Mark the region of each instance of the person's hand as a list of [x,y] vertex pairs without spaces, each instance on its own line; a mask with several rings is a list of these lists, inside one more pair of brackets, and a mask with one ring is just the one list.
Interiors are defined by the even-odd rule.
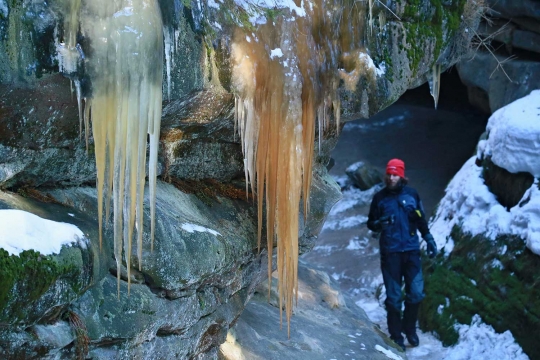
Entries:
[[368,223],[368,227],[373,231],[377,233],[381,232],[383,229],[389,225],[393,224],[395,220],[395,216],[393,215],[386,215],[388,216],[383,216],[376,220],[370,223]]
[[430,258],[434,258],[437,254],[438,253],[437,246],[432,235],[429,233],[422,238],[426,241],[427,245],[427,253],[429,257]]
[[387,216],[382,216],[377,220],[373,222],[374,227],[379,231],[384,230],[388,225],[392,225],[394,222],[395,216],[393,215],[385,215]]
[[395,216],[393,214],[391,215],[379,217],[381,218],[378,220],[380,224],[383,228],[386,226],[394,224],[395,220]]

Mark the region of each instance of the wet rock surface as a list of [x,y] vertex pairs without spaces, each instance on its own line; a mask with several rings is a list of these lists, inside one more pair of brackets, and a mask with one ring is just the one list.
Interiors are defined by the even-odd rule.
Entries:
[[358,359],[406,359],[406,355],[374,325],[370,321],[363,310],[354,305],[350,298],[339,290],[339,285],[325,272],[313,269],[301,261],[298,272],[299,280],[298,305],[295,309],[290,326],[290,337],[287,336],[287,325],[283,322],[283,328],[279,329],[280,316],[276,283],[273,277],[270,302],[268,302],[268,281],[260,285],[233,329],[229,331],[226,342],[221,345],[219,358],[229,360],[252,359],[309,359],[318,360],[348,357]]

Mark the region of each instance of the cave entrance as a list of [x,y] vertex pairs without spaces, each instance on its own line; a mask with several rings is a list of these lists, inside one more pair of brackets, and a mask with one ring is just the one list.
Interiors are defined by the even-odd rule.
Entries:
[[423,201],[428,216],[432,214],[438,202],[444,194],[444,189],[453,176],[474,153],[479,137],[484,131],[489,115],[469,104],[466,87],[461,82],[456,68],[452,68],[442,74],[438,110],[434,109],[434,102],[427,83],[404,93],[397,102],[368,119],[359,119],[346,123],[332,155],[335,162],[329,173],[335,177],[344,176],[347,166],[359,161],[367,162],[383,175],[387,161],[392,158],[401,158],[406,163],[406,175],[410,180],[410,185],[418,190]]

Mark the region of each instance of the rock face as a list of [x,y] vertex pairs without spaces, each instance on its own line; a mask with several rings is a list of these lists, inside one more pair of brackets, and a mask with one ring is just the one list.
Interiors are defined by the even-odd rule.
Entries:
[[[266,269],[265,251],[257,252],[256,198],[244,199],[244,160],[233,120],[234,102],[231,50],[238,33],[255,37],[256,27],[247,20],[250,16],[269,23],[275,18],[288,26],[276,27],[274,36],[286,44],[295,28],[286,22],[301,17],[299,9],[265,9],[201,1],[186,2],[160,1],[165,39],[162,128],[160,141],[157,228],[153,252],[149,238],[149,210],[145,207],[141,271],[136,256],[132,257],[129,297],[125,264],[118,268],[113,259],[112,228],[105,226],[102,249],[98,246],[95,150],[92,135],[80,132],[78,103],[93,94],[84,70],[60,74],[57,50],[64,19],[57,7],[60,2],[0,1],[0,190],[0,208],[22,209],[43,217],[78,224],[92,244],[86,250],[67,246],[59,254],[42,259],[47,263],[65,264],[54,272],[19,314],[13,308],[22,301],[15,296],[0,304],[2,317],[0,333],[0,358],[71,358],[88,356],[99,359],[126,358],[214,358],[229,329],[243,310]],[[436,2],[427,1],[388,1],[388,10],[378,3],[370,9],[354,3],[355,8],[325,5],[333,18],[350,13],[347,24],[329,34],[352,34],[351,38],[325,38],[326,43],[308,32],[310,41],[319,45],[324,60],[318,77],[333,76],[342,118],[367,117],[390,105],[407,89],[425,82],[435,61],[445,68],[459,59],[460,44],[469,40],[468,28],[476,23],[473,15],[466,24],[458,21],[462,12],[476,12],[469,1]],[[340,196],[339,188],[325,170],[340,129],[333,125],[320,130],[322,140],[316,145],[309,214],[299,227],[300,253],[310,251],[327,215]],[[37,261],[42,261],[39,254],[28,253],[17,283],[0,282],[4,294],[31,287],[33,272],[27,270]],[[78,52],[88,50],[87,39],[80,33]],[[78,80],[82,88],[79,99],[71,87]],[[20,261],[1,253],[4,261]],[[121,282],[116,284],[116,273],[120,272]]]
[[490,0],[486,2],[492,10],[487,14],[492,19],[492,24],[481,23],[478,30],[476,43],[480,37],[494,54],[489,52],[484,45],[475,46],[470,58],[466,57],[459,63],[458,68],[462,81],[468,88],[470,102],[486,112],[491,113],[508,104],[527,95],[533,90],[540,88],[540,64],[538,60],[540,52],[540,4],[536,1],[502,1]]
[[226,342],[220,346],[219,358],[229,360],[258,359],[278,359],[319,360],[335,358],[378,359],[399,358],[403,359],[407,356],[385,335],[369,321],[364,311],[353,303],[350,298],[341,293],[338,286],[325,272],[314,270],[302,263],[299,266],[299,301],[291,325],[291,335],[288,339],[286,326],[281,329],[268,325],[279,321],[279,309],[277,289],[274,277],[270,301],[268,303],[268,281],[264,282],[257,288],[254,296],[234,328],[230,330]]

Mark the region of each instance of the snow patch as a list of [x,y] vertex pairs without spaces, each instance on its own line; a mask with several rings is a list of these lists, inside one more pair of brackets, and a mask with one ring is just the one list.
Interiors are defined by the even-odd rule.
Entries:
[[3,18],[7,18],[9,14],[9,10],[7,4],[5,0],[0,0],[0,13],[5,17]]
[[214,230],[195,224],[189,223],[185,223],[181,225],[182,229],[190,233],[192,233],[196,231],[199,232],[207,232],[215,236],[220,235],[220,236],[222,235],[218,232]]
[[300,6],[297,6],[293,0],[235,0],[236,4],[241,7],[249,13],[250,13],[249,21],[254,25],[260,25],[265,24],[267,20],[263,10],[267,9],[289,9],[291,13],[299,17],[306,17],[306,12],[304,6],[304,1],[301,2]]
[[483,360],[490,360],[494,359],[501,360],[528,360],[528,356],[524,354],[521,348],[515,341],[510,331],[506,331],[501,334],[496,333],[492,327],[483,323],[479,315],[475,315],[472,320],[471,325],[463,325],[459,324],[455,326],[459,333],[459,337],[458,344],[451,348],[444,360],[466,360],[470,359]]
[[220,8],[220,5],[213,0],[207,0],[207,6],[211,8],[218,9]]
[[276,49],[271,50],[270,58],[273,59],[277,57],[278,58],[279,58],[283,57],[283,53],[281,49],[280,48],[276,48]]
[[365,120],[361,120],[352,122],[347,122],[344,127],[342,131],[361,130],[362,132],[366,132],[385,127],[391,125],[403,125],[399,123],[404,121],[409,116],[409,112],[405,112],[401,115],[393,116],[383,120],[376,121],[370,122]]
[[365,163],[361,161],[354,163],[348,166],[345,171],[346,171],[346,173],[350,172],[354,172],[358,170],[360,167],[364,166]]
[[69,246],[73,244],[77,244],[85,249],[87,240],[84,236],[83,232],[76,226],[72,224],[60,222],[44,219],[31,213],[20,210],[13,210],[0,210],[0,248],[4,249],[11,255],[18,255],[23,251],[32,249],[44,255],[59,254],[63,245]]
[[346,248],[348,250],[358,250],[365,249],[369,242],[369,239],[368,239],[364,237],[362,240],[358,240],[352,239],[349,240],[349,243]]
[[404,359],[400,356],[396,354],[395,354],[390,350],[386,349],[379,345],[376,345],[375,348],[378,351],[384,354],[387,358],[395,360],[402,360]]
[[313,251],[319,252],[326,256],[330,255],[333,251],[333,250],[337,248],[337,246],[333,245],[318,245],[313,248]]
[[366,223],[368,218],[363,215],[358,215],[356,216],[347,217],[335,220],[329,220],[325,222],[323,226],[323,230],[336,230],[348,228],[353,228]]

